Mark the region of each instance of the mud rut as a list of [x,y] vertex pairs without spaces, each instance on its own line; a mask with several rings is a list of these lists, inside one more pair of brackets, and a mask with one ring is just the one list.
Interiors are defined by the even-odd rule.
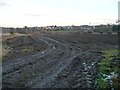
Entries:
[[101,57],[99,52],[97,53],[94,51],[84,51],[84,52],[79,48],[74,47],[67,43],[57,40],[50,38],[51,37],[41,36],[40,38],[36,38],[31,36],[25,37],[27,36],[20,36],[20,37],[16,39],[16,42],[18,43],[14,43],[14,47],[20,46],[25,44],[25,43],[29,44],[34,43],[39,43],[40,41],[44,42],[47,46],[46,50],[45,50],[41,52],[34,53],[33,55],[27,55],[23,57],[15,59],[10,59],[6,61],[3,61],[2,66],[3,64],[3,88],[52,88],[96,88],[96,80],[95,82],[96,76],[96,64]]

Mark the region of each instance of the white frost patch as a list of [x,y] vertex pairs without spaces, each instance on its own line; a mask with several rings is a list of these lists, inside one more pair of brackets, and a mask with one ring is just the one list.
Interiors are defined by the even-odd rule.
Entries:
[[119,75],[114,73],[116,72],[111,72],[111,74],[110,75],[102,74],[102,75],[106,77],[104,80],[109,80],[113,78],[118,76]]
[[93,66],[95,63],[90,64]]
[[83,63],[84,66],[86,63]]
[[34,72],[33,75],[35,75]]
[[42,54],[44,53],[43,51]]
[[53,46],[53,49],[55,49],[55,46]]
[[88,66],[89,69],[93,67],[89,66]]

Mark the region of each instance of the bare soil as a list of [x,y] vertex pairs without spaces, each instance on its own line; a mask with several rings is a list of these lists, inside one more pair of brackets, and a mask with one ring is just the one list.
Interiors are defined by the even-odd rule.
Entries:
[[107,34],[96,34],[86,33],[72,32],[62,33],[58,32],[54,33],[50,32],[39,35],[20,36],[6,40],[3,43],[7,45],[12,48],[12,51],[11,51],[4,57],[2,62],[3,68],[3,80],[2,82],[3,88],[90,88],[94,89],[97,87],[96,80],[96,73],[97,75],[96,66],[98,61],[102,58],[101,54],[102,54],[101,50],[108,49],[112,49],[117,48],[118,37],[117,35]]

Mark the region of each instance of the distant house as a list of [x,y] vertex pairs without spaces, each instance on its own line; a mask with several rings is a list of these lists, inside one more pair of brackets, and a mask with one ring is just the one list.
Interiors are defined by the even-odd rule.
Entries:
[[66,30],[70,30],[74,28],[71,26],[63,26],[62,28]]
[[86,30],[93,30],[95,28],[92,26],[87,25],[83,25],[82,24],[81,29]]
[[2,27],[2,31],[3,35],[5,33],[10,33],[11,32],[16,33],[16,29],[14,28],[12,28]]
[[93,26],[86,25],[82,25],[80,26],[81,30],[84,30],[82,31],[87,32],[92,31],[90,32],[94,31],[95,27]]
[[112,30],[112,25],[97,25],[96,27],[95,25],[95,30],[93,31],[98,32],[111,32]]

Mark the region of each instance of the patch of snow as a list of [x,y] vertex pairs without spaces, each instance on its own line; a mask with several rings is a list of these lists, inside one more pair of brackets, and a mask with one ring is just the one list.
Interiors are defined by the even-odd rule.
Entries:
[[86,63],[83,63],[84,66]]
[[34,72],[33,75],[35,75]]
[[106,77],[104,80],[109,80],[119,75],[115,74],[115,72],[111,72],[111,75],[103,74],[102,75]]
[[55,49],[55,46],[53,46],[53,49]]

